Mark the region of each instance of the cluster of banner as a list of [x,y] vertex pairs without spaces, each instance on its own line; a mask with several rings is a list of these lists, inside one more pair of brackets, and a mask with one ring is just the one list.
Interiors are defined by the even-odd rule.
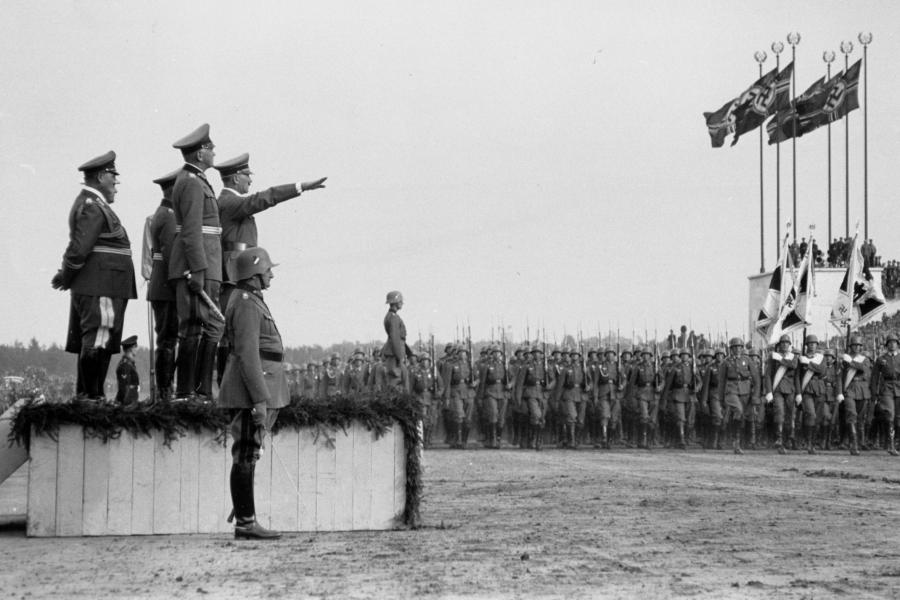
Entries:
[[737,143],[740,136],[759,127],[772,116],[766,127],[769,145],[803,135],[842,118],[859,107],[858,94],[861,61],[859,60],[850,67],[827,80],[824,75],[797,98],[790,100],[790,86],[793,75],[793,62],[779,72],[777,68],[765,74],[740,95],[726,103],[717,111],[704,113],[713,148],[722,147],[728,135],[733,135],[732,146]]
[[[758,333],[767,339],[769,344],[775,344],[781,336],[813,325],[809,319],[812,296],[815,292],[814,275],[814,260],[810,249],[802,259],[799,268],[795,272],[785,235],[780,259],[772,274],[766,299],[758,314],[755,327]],[[863,258],[857,232],[853,239],[848,266],[834,302],[829,321],[838,328],[854,330],[871,320],[886,308],[886,302],[877,280],[873,276]],[[815,246],[812,234],[807,245],[811,249]]]

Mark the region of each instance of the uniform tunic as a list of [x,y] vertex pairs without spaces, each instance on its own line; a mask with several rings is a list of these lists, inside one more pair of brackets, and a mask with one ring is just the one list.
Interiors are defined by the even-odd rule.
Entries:
[[489,424],[499,424],[502,428],[505,424],[506,406],[507,405],[505,392],[506,368],[501,360],[489,360],[481,365],[478,380],[478,386],[476,390],[476,400],[481,403],[484,419]]
[[395,310],[388,310],[383,323],[387,338],[386,342],[382,350],[387,379],[386,383],[389,388],[396,390],[405,390],[408,385],[408,372],[406,366],[401,361],[410,355],[411,351],[406,343],[407,330],[403,321]]
[[176,235],[174,211],[170,199],[165,198],[150,219],[149,228],[152,258],[151,276],[148,284],[147,297],[153,310],[157,347],[173,350],[177,342],[178,322],[174,288],[168,277],[168,269]]
[[742,355],[738,356],[729,355],[722,364],[719,370],[718,392],[720,401],[724,410],[724,423],[741,420],[745,411],[749,409],[750,395],[758,392],[759,386],[758,371],[753,368],[748,357]]
[[533,426],[545,426],[548,407],[544,388],[547,380],[544,368],[543,362],[538,360],[531,360],[524,363],[518,370],[514,390],[514,397],[527,406],[529,423]]
[[844,365],[839,383],[844,394],[844,413],[846,425],[856,425],[858,414],[865,409],[866,403],[871,399],[870,380],[872,369],[872,365],[868,358],[860,353],[851,357],[847,355],[844,359]]
[[[765,392],[773,394],[774,416],[774,424],[779,425],[785,424],[785,417],[792,418],[794,413],[794,399],[800,384],[797,379],[797,370],[799,362],[797,354],[789,352],[784,354],[774,353],[767,361],[767,366],[764,380]],[[783,375],[776,386],[775,378],[780,371]]]
[[126,356],[123,356],[118,365],[116,371],[116,375],[118,387],[116,398],[116,402],[122,404],[130,404],[138,402],[139,398],[140,384],[140,379],[134,361]]
[[819,352],[813,355],[804,357],[808,362],[801,361],[798,369],[802,398],[803,422],[805,426],[811,427],[816,425],[816,409],[818,404],[825,401],[827,392],[824,378],[827,370],[824,355]]
[[892,353],[888,351],[877,358],[873,367],[871,384],[872,388],[872,396],[877,400],[877,409],[884,419],[893,423],[900,407],[900,351]]
[[657,383],[657,375],[653,362],[638,362],[632,369],[629,382],[637,400],[641,424],[655,426],[658,413],[658,402],[655,395],[655,387]]

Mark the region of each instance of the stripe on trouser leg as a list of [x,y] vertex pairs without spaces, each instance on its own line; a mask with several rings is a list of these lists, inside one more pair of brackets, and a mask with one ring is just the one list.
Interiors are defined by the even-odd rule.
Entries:
[[115,315],[114,306],[111,298],[107,297],[99,297],[98,301],[100,317],[100,325],[97,332],[94,346],[100,348],[105,347],[109,342],[111,335],[111,330],[114,326],[115,320]]

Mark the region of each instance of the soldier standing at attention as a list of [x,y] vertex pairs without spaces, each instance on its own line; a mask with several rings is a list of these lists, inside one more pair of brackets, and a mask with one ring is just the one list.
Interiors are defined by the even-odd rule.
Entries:
[[729,355],[719,369],[719,380],[718,387],[719,399],[724,409],[723,428],[729,429],[733,438],[733,450],[735,454],[743,454],[741,447],[740,434],[744,411],[750,406],[750,398],[754,393],[758,393],[759,385],[758,371],[753,368],[748,357],[742,354],[744,343],[740,338],[731,338],[729,345]]
[[806,340],[805,354],[799,357],[800,366],[798,370],[798,378],[800,382],[800,387],[794,400],[799,406],[802,402],[803,422],[807,443],[807,453],[816,454],[814,447],[814,435],[816,423],[816,412],[818,403],[825,401],[826,389],[824,378],[827,369],[824,355],[818,351],[818,338],[814,335],[807,335]]
[[[325,177],[310,182],[285,184],[271,187],[262,191],[250,194],[249,190],[252,182],[248,152],[214,166],[221,176],[224,187],[218,198],[219,217],[222,231],[221,235],[223,274],[223,280],[219,298],[220,306],[227,306],[228,299],[234,287],[230,275],[230,265],[237,253],[243,250],[258,246],[258,232],[254,215],[287,200],[300,196],[304,192],[324,188]],[[219,349],[218,371],[220,380],[229,349],[222,345]]]
[[236,521],[235,539],[278,539],[282,534],[263,528],[256,519],[253,484],[255,467],[260,455],[265,434],[270,431],[280,409],[289,404],[288,386],[283,364],[283,342],[263,296],[263,291],[268,289],[273,278],[272,263],[267,252],[258,247],[243,252],[235,259],[234,270],[237,289],[225,311],[225,334],[229,339],[230,354],[227,361],[218,400],[220,406],[230,410],[231,418],[230,431],[233,439],[232,452],[233,462],[230,478],[230,488]]
[[900,340],[896,333],[889,333],[886,337],[886,352],[877,358],[872,369],[872,377],[871,386],[873,399],[877,399],[876,416],[887,430],[888,446],[888,452],[893,456],[897,456],[898,452],[895,447],[895,418],[897,405],[900,400]]
[[398,313],[404,302],[401,292],[397,291],[387,292],[386,299],[389,309],[384,319],[384,328],[387,335],[387,340],[382,350],[387,380],[386,385],[389,390],[399,393],[408,391],[408,385],[409,377],[407,365],[408,357],[413,353],[406,343],[406,327]]
[[794,398],[798,392],[796,371],[799,363],[798,356],[791,351],[791,341],[789,336],[782,334],[775,350],[771,353],[767,363],[764,379],[767,403],[774,402],[774,423],[776,430],[776,438],[775,445],[780,455],[785,453],[783,438],[783,430],[786,420],[786,412],[789,419],[791,445],[795,447],[793,426],[794,416]]
[[115,399],[118,404],[133,404],[139,402],[140,383],[140,379],[135,363],[135,351],[137,343],[137,336],[134,335],[122,341],[121,345],[123,355],[116,370],[116,375],[118,386],[117,394]]
[[366,393],[366,387],[364,363],[365,355],[362,349],[356,348],[351,356],[350,363],[344,371],[341,387],[345,395],[360,395]]
[[872,370],[872,365],[868,358],[862,354],[863,338],[858,335],[850,336],[849,345],[850,353],[842,356],[843,372],[839,374],[839,389],[837,397],[838,405],[843,401],[845,423],[849,431],[851,455],[859,455],[859,450],[857,429],[858,415],[871,397],[871,392],[869,383]]
[[172,193],[172,201],[176,226],[176,234],[169,266],[169,279],[174,281],[179,327],[179,347],[177,361],[176,398],[182,400],[199,396],[205,400],[212,400],[212,381],[218,343],[223,334],[224,325],[216,316],[222,278],[221,226],[216,196],[204,173],[212,165],[215,156],[214,145],[209,137],[209,126],[205,124],[172,145],[182,152],[185,164],[176,179]]
[[84,183],[72,206],[69,216],[69,242],[63,256],[62,266],[51,280],[52,288],[59,290],[71,290],[70,310],[66,348],[67,352],[78,354],[76,392],[78,396],[96,399],[105,398],[105,382],[111,356],[119,352],[127,300],[137,298],[135,278],[129,239],[118,217],[110,206],[115,200],[118,173],[115,166],[116,153],[110,151],[85,163],[78,168],[84,175]]
[[176,234],[174,213],[171,200],[171,192],[180,169],[152,181],[162,188],[163,200],[150,220],[149,231],[151,242],[152,263],[150,280],[148,284],[147,297],[153,312],[156,340],[155,372],[157,391],[160,399],[167,401],[171,399],[173,378],[175,373],[175,360],[178,337],[178,320],[174,290],[168,279],[168,271],[171,254]]

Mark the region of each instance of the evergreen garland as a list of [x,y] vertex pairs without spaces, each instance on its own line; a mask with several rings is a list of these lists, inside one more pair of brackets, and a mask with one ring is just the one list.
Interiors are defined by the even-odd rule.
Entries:
[[[167,445],[190,432],[199,433],[205,429],[215,433],[217,442],[225,443],[225,433],[230,422],[228,412],[211,403],[185,402],[123,405],[76,398],[66,403],[48,403],[30,399],[13,417],[8,443],[29,446],[31,432],[57,440],[60,425],[76,425],[82,427],[85,437],[101,440],[105,443],[127,431],[133,435],[149,437],[155,432],[161,432]],[[398,422],[404,434],[406,455],[406,504],[401,522],[414,529],[419,526],[419,508],[422,492],[422,466],[418,449],[423,441],[417,425],[422,418],[421,406],[413,396],[405,394],[374,393],[325,399],[311,399],[294,396],[289,406],[281,409],[272,430],[275,434],[283,428],[299,429],[305,427],[346,430],[355,420],[379,438],[391,428],[394,421]]]

